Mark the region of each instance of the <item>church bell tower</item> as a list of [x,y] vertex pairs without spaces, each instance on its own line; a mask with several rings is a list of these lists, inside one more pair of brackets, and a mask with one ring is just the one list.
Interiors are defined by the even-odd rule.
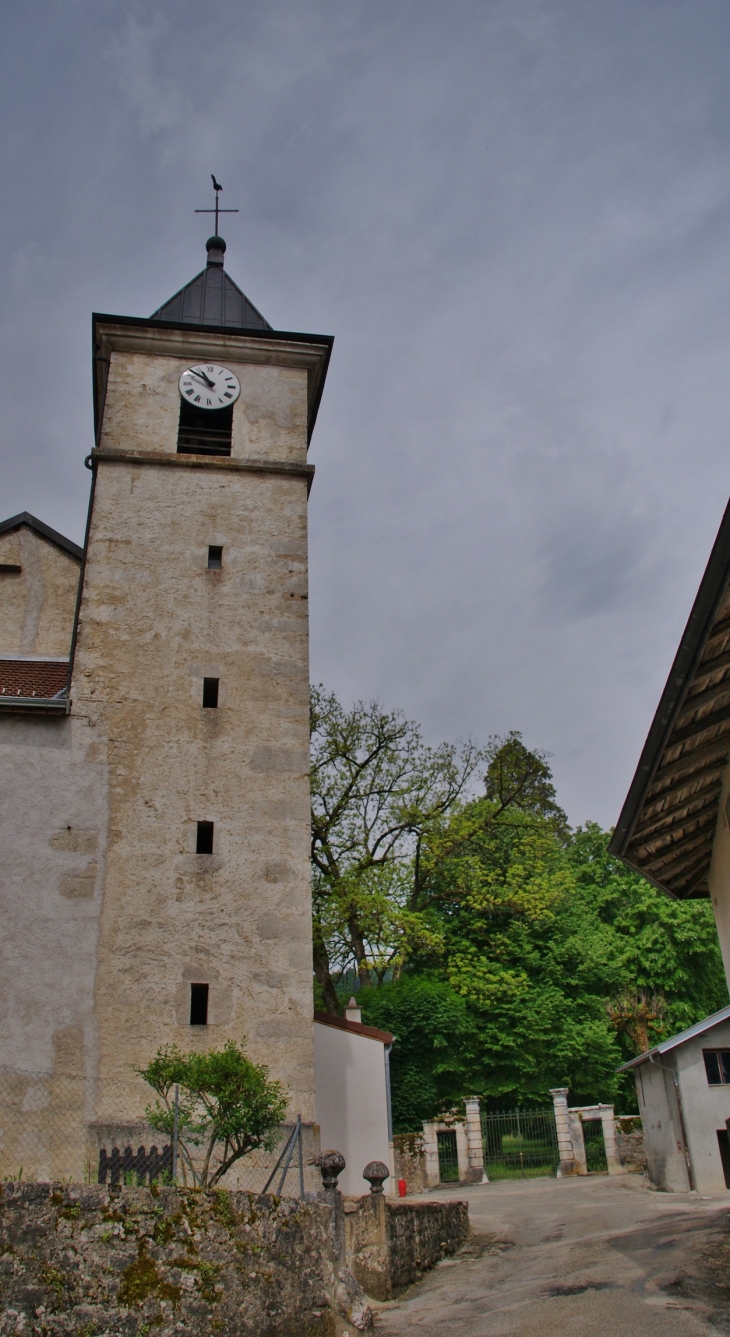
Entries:
[[86,548],[72,658],[70,724],[78,726],[104,792],[97,795],[100,831],[91,873],[95,909],[93,1003],[84,1031],[84,1067],[93,1076],[95,1121],[100,1127],[141,1115],[139,1079],[133,1075],[163,1044],[205,1048],[246,1037],[248,1056],[265,1063],[290,1092],[290,1111],[314,1119],[311,928],[309,857],[307,501],[313,473],[306,456],[327,370],[332,338],[273,330],[224,270],[225,243],[217,234],[207,242],[207,267],[148,319],[94,315],[93,332],[96,445],[87,462],[93,473]]

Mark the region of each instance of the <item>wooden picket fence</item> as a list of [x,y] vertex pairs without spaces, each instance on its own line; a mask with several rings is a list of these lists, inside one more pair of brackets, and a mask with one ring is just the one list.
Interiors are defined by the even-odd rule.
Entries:
[[172,1183],[173,1154],[171,1145],[164,1145],[160,1151],[156,1146],[152,1146],[148,1151],[141,1145],[135,1154],[129,1145],[122,1150],[114,1146],[109,1154],[105,1148],[100,1149],[99,1156],[98,1183],[105,1184],[143,1185],[157,1182]]

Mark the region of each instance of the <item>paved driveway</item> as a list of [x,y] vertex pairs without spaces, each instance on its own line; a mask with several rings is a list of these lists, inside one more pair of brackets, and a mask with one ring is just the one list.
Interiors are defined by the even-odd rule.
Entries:
[[597,1175],[576,1179],[501,1182],[433,1196],[467,1197],[475,1239],[471,1255],[443,1262],[397,1302],[378,1308],[376,1324],[380,1337],[573,1337],[709,1337],[730,1332],[730,1198],[703,1200],[694,1195],[654,1193],[642,1177]]

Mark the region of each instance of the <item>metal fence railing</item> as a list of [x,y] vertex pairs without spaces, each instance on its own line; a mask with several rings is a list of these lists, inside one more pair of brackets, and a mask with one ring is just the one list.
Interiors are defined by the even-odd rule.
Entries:
[[437,1132],[437,1140],[439,1171],[440,1182],[444,1183],[453,1182],[458,1182],[460,1177],[458,1160],[457,1133],[453,1130],[442,1130]]
[[526,1177],[548,1176],[557,1173],[559,1157],[554,1113],[552,1108],[539,1110],[517,1110],[493,1113],[481,1110],[481,1121],[485,1171],[490,1180]]
[[607,1161],[605,1147],[603,1124],[600,1119],[588,1119],[584,1118],[581,1122],[585,1149],[587,1170],[591,1172],[607,1170]]

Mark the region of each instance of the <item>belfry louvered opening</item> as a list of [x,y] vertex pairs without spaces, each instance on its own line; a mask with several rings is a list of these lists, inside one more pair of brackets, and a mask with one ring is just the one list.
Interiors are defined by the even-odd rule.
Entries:
[[203,409],[181,399],[179,420],[177,453],[231,456],[233,405],[211,411]]

